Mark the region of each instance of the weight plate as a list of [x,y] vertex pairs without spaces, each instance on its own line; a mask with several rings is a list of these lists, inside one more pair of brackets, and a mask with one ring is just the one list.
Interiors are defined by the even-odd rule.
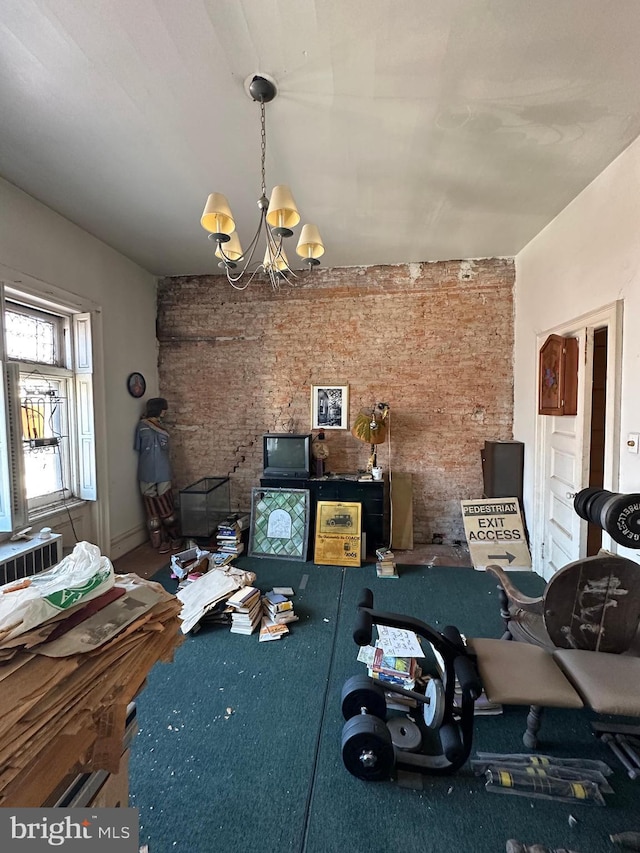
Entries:
[[592,517],[592,511],[593,503],[601,493],[602,489],[594,489],[592,494],[588,496],[584,503],[584,518],[588,521],[590,521]]
[[433,678],[428,681],[425,696],[427,701],[423,708],[423,715],[425,724],[432,729],[438,729],[441,725],[444,717],[445,705],[445,692],[444,687],[440,679]]
[[597,517],[594,518],[595,522],[599,524],[602,529],[606,531],[606,521],[612,507],[616,504],[620,497],[620,495],[613,493],[611,493],[607,500],[600,501],[598,498],[594,505],[594,513],[597,507]]
[[347,721],[343,727],[341,745],[343,762],[347,770],[356,777],[368,781],[379,781],[389,779],[395,762],[395,754],[390,732],[384,722],[376,717],[368,715],[360,715]]
[[614,493],[602,489],[601,492],[592,499],[589,503],[589,510],[588,521],[598,526],[601,526],[600,517],[602,508],[614,495]]
[[588,520],[587,509],[589,500],[595,497],[601,490],[600,488],[589,487],[581,490],[574,496],[574,510],[579,516],[585,520]]
[[602,509],[602,527],[618,544],[635,549],[640,548],[640,494],[621,494],[613,497]]
[[341,706],[344,719],[348,720],[360,714],[364,707],[366,712],[384,720],[386,716],[386,703],[383,691],[376,687],[370,677],[363,675],[356,675],[348,679],[343,686],[341,697]]
[[395,747],[404,751],[416,751],[420,748],[422,741],[422,735],[417,724],[405,717],[394,717],[387,721],[387,727],[391,735],[392,742]]

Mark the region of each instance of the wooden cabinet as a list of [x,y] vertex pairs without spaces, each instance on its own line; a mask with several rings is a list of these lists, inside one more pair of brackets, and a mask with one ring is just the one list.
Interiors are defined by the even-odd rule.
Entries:
[[331,476],[323,478],[297,479],[287,478],[262,478],[259,483],[266,488],[285,488],[308,489],[310,493],[309,546],[309,556],[312,557],[315,533],[316,503],[320,501],[359,502],[362,509],[362,530],[366,535],[367,554],[373,554],[377,548],[388,544],[389,505],[387,480],[362,482],[338,476]]
[[578,340],[576,338],[564,337],[552,334],[547,339],[539,351],[539,385],[538,389],[539,399],[538,414],[552,416],[577,415]]

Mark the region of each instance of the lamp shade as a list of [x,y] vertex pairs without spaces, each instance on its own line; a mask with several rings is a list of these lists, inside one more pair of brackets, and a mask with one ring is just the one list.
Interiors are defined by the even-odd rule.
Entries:
[[276,255],[274,260],[272,251],[269,245],[267,245],[263,263],[266,268],[272,267],[270,268],[280,271],[288,270],[288,260],[283,248],[280,248]]
[[302,258],[312,258],[316,259],[320,257],[324,254],[325,248],[317,226],[310,224],[305,224],[302,229],[296,249],[296,253]]
[[230,208],[229,204],[225,196],[219,193],[211,193],[208,197],[201,219],[201,224],[203,228],[211,233],[222,233],[230,235],[235,231],[235,223]]
[[[377,417],[370,411],[363,409],[357,415],[351,430],[353,436],[363,442],[372,445],[380,444],[384,442],[386,438],[386,423]],[[375,427],[371,426],[375,421]]]
[[271,195],[266,217],[268,224],[273,227],[282,227],[290,229],[295,227],[300,222],[300,215],[290,189],[284,185],[280,185],[273,188]]
[[243,256],[243,252],[237,232],[235,230],[231,235],[229,241],[223,244],[223,245],[224,257],[221,251],[220,246],[216,247],[215,256],[224,260],[225,255],[230,261],[236,262]]

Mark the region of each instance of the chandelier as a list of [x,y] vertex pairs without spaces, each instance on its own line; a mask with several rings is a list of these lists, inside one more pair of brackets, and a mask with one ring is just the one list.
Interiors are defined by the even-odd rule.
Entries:
[[[283,246],[283,240],[293,235],[293,229],[300,221],[300,215],[290,189],[283,185],[275,186],[269,199],[266,194],[265,169],[266,143],[265,104],[273,100],[277,92],[275,82],[263,76],[255,75],[247,87],[250,97],[260,104],[261,144],[261,195],[257,203],[260,213],[258,227],[248,248],[243,252],[236,230],[235,222],[227,199],[223,194],[215,192],[209,195],[201,218],[201,226],[209,232],[208,238],[216,244],[215,254],[220,260],[219,267],[224,269],[228,281],[234,289],[245,290],[258,273],[267,274],[273,290],[279,289],[281,283],[292,285],[300,273],[293,272]],[[319,231],[316,225],[304,224],[295,251],[307,266],[307,273],[320,263],[319,259],[325,251]],[[263,231],[266,239],[266,246],[263,259],[254,263],[253,259]]]

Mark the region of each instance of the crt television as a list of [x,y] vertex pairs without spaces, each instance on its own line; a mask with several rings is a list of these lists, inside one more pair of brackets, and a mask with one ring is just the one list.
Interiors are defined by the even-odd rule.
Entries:
[[309,479],[311,470],[311,450],[312,434],[276,433],[263,434],[263,477],[300,478]]

